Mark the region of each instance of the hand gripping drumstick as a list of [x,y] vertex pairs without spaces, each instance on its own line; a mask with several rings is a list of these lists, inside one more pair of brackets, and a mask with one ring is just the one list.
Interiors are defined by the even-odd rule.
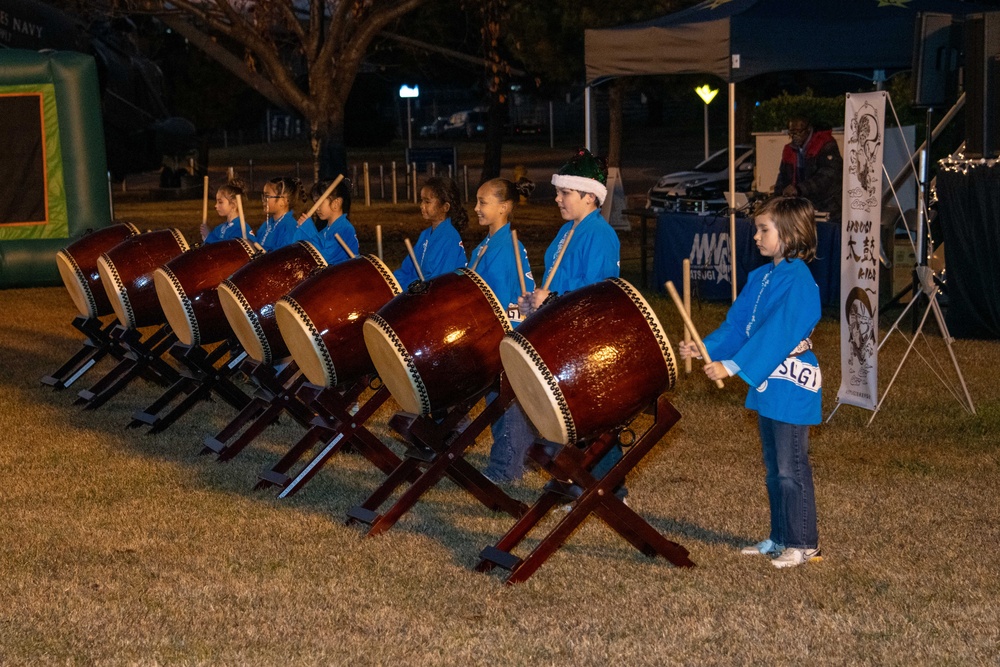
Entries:
[[314,203],[304,216],[305,219],[310,218],[316,211],[325,199],[326,200],[334,190],[344,178],[343,174],[339,174],[327,188],[323,193]]
[[419,279],[422,282],[426,282],[419,264],[417,260],[410,240],[407,237],[404,242]]
[[551,268],[542,288],[547,291],[557,271],[575,230],[575,224],[574,227],[570,229],[562,246]]
[[[687,329],[690,333],[706,364],[712,363],[710,356],[702,340],[689,316],[684,308],[683,303],[672,281],[666,281],[665,287],[672,298],[678,310]],[[720,388],[724,387],[722,380],[715,380],[716,386]]]
[[511,230],[511,234],[515,259],[515,263],[520,284],[521,296],[527,295],[526,285],[521,258],[516,230]]
[[345,251],[347,253],[348,257],[352,259],[355,258],[355,254],[353,252],[343,239],[340,237],[339,233],[334,233],[335,238]]
[[243,239],[248,239],[246,220],[244,214],[241,195],[237,194],[236,197],[237,208],[240,220],[241,230],[241,234]]

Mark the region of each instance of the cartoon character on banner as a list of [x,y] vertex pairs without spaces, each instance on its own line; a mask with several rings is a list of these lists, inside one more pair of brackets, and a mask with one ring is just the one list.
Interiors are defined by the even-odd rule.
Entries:
[[872,359],[876,350],[876,335],[875,320],[870,298],[866,291],[860,287],[854,287],[849,293],[845,302],[845,315],[848,324],[850,351],[848,362],[849,366],[853,372],[851,380],[853,385],[863,385],[867,384],[868,377],[873,367]]
[[848,141],[849,147],[850,173],[854,176],[859,186],[848,190],[852,209],[869,211],[878,204],[875,194],[876,179],[880,177],[877,168],[877,153],[882,141],[876,111],[872,105],[866,102],[855,114],[850,124],[851,137]]

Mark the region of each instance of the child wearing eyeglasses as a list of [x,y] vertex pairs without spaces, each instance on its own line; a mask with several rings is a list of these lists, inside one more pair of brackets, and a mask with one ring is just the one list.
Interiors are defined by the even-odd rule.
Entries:
[[300,224],[297,220],[293,210],[293,204],[306,202],[306,193],[300,180],[296,178],[278,177],[270,180],[263,186],[262,201],[267,219],[255,233],[257,242],[268,252],[301,240],[305,240],[317,244],[319,239],[316,227],[312,219],[307,219]]

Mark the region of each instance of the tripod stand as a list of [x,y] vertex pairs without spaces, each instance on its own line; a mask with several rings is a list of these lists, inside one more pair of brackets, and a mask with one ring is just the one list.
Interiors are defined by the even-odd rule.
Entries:
[[[976,415],[975,407],[969,393],[952,346],[953,339],[950,335],[944,317],[937,299],[938,288],[935,282],[933,270],[926,266],[918,266],[915,270],[916,280],[919,285],[920,293],[926,297],[927,306],[901,360],[873,412],[868,424],[872,422],[888,396],[891,389],[909,355],[913,351],[918,338],[923,337],[923,329],[929,315],[932,311],[946,346],[962,392],[960,396],[958,389],[946,379],[939,364],[937,369],[930,365],[930,361],[917,350],[917,354],[922,359],[966,411]],[[879,351],[895,330],[905,337],[898,325],[919,300],[915,294],[893,324],[889,331],[879,344]]]

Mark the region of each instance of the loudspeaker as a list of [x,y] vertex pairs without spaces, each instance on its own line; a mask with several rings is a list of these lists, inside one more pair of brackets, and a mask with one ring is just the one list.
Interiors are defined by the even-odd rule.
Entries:
[[1000,150],[1000,73],[1000,11],[967,16],[965,24],[965,57],[964,82],[966,94],[966,155],[971,157],[994,158]]
[[920,12],[916,18],[913,61],[912,69],[915,74],[914,89],[914,107],[950,107],[958,98],[958,67],[961,33],[960,26],[950,14]]

